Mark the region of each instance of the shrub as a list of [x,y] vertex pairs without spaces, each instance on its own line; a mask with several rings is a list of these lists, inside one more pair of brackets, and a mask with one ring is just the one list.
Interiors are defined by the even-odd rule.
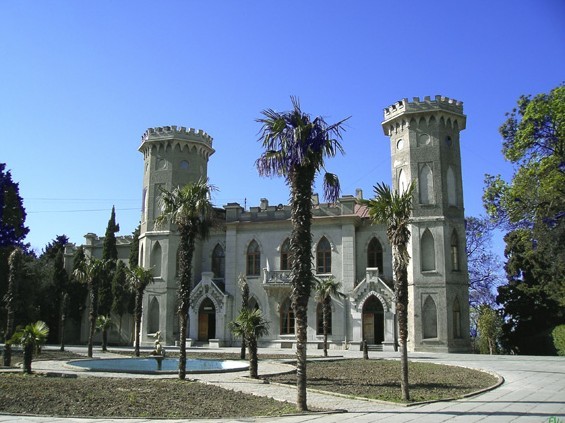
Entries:
[[565,324],[563,324],[555,327],[552,332],[552,336],[554,345],[557,351],[558,355],[563,356],[565,356]]

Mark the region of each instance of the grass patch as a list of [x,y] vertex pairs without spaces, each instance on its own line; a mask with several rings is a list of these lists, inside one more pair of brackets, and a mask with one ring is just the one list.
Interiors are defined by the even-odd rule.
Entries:
[[[340,394],[394,402],[402,402],[400,386],[400,362],[388,360],[368,360],[356,359],[354,360],[317,361],[308,362],[308,387]],[[499,380],[494,376],[480,371],[459,367],[417,362],[409,362],[409,385],[411,401],[416,402],[456,398],[495,385]],[[269,381],[286,384],[296,385],[296,374],[291,374],[266,377]]]

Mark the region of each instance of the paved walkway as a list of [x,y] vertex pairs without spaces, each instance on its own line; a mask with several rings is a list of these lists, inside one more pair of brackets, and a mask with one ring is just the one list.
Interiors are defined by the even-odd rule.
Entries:
[[[491,371],[501,375],[506,382],[494,390],[466,399],[434,403],[408,407],[351,399],[313,392],[308,392],[308,403],[310,407],[317,407],[336,411],[328,414],[316,413],[276,418],[259,418],[225,419],[224,422],[265,422],[278,421],[286,423],[326,422],[353,423],[382,421],[393,422],[436,422],[451,421],[474,422],[480,421],[513,422],[565,422],[565,357],[494,356],[455,354],[411,353],[409,357],[414,360],[464,366]],[[261,383],[244,378],[247,372],[218,374],[192,375],[204,382],[243,392],[266,396],[294,403],[296,396],[296,388]],[[67,423],[107,422],[125,423],[150,422],[150,419],[83,419],[0,415],[0,423],[8,422]],[[59,362],[34,362],[34,371],[46,371],[74,372]],[[259,372],[263,374],[288,370],[287,365],[271,361],[260,361]],[[349,358],[360,357],[361,353],[357,351],[334,351],[334,355],[342,355]],[[372,353],[370,357],[398,358],[396,353]],[[287,353],[279,350],[261,349],[260,353]],[[105,373],[88,373],[92,376],[105,376]],[[210,422],[210,420],[191,420],[191,422]],[[180,422],[184,420],[167,420],[167,422]],[[134,375],[121,375],[125,377],[137,377]],[[77,350],[84,353],[84,347]]]

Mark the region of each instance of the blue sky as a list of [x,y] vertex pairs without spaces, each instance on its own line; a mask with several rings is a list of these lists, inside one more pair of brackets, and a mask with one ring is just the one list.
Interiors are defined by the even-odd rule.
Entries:
[[137,150],[141,136],[148,127],[175,125],[203,129],[213,137],[215,152],[209,163],[209,180],[219,188],[213,200],[219,206],[235,201],[257,206],[262,196],[275,204],[288,202],[288,191],[282,180],[259,178],[253,163],[261,153],[256,120],[263,109],[289,110],[291,94],[300,97],[303,110],[332,122],[350,116],[342,142],[347,155],[328,161],[327,168],[340,176],[344,195],[362,187],[365,197],[372,196],[372,186],[379,181],[390,183],[389,143],[380,126],[383,108],[403,98],[440,94],[463,101],[468,125],[461,138],[466,215],[481,215],[484,173],[512,175],[512,167],[502,159],[498,128],[521,94],[545,93],[565,80],[565,4],[562,0],[515,1],[337,1],[333,0],[285,1],[50,1],[32,2],[3,0],[0,4],[0,54],[2,66],[0,81],[0,162],[5,162],[20,186],[30,231],[27,241],[39,251],[58,234],[67,234],[73,243],[81,243],[87,231],[103,235],[113,204],[124,236],[132,232],[140,219],[143,158]]

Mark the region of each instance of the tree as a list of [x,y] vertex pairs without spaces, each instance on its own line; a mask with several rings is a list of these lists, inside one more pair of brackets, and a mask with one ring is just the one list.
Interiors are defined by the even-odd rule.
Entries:
[[[26,214],[22,199],[19,193],[19,184],[14,182],[10,171],[6,169],[6,163],[0,163],[0,300],[4,297],[8,284],[8,260],[10,255],[15,247],[20,247],[25,251],[29,245],[24,244],[24,239],[29,232],[29,228],[25,226]],[[6,314],[2,302],[0,302],[0,327],[4,327]]]
[[79,281],[87,285],[89,294],[89,328],[88,351],[88,357],[92,357],[93,351],[93,341],[98,313],[99,284],[101,276],[105,270],[105,261],[91,257],[87,260],[82,261],[78,268],[73,271],[73,276]]
[[[550,340],[551,325],[562,324],[565,305],[565,196],[565,85],[560,85],[548,94],[520,97],[516,108],[510,113],[500,129],[503,140],[503,154],[516,168],[511,181],[507,182],[499,176],[487,175],[483,200],[489,216],[499,225],[509,231],[505,238],[507,263],[505,267],[509,285],[499,287],[497,302],[502,306],[505,320],[503,340],[508,348],[521,353],[550,353],[554,350]],[[536,336],[538,341],[534,342],[525,336]],[[534,334],[534,321],[540,324]],[[510,316],[523,321],[509,320]]]
[[[244,275],[239,276],[238,284],[241,290],[242,296],[242,304],[241,311],[249,309],[249,286],[246,279]],[[244,336],[242,336],[242,340],[240,354],[240,359],[245,359],[246,352],[246,341]]]
[[492,355],[497,353],[499,341],[502,331],[502,318],[498,312],[487,304],[481,304],[478,309],[477,329],[478,331],[480,353],[485,353],[487,352]]
[[114,328],[114,323],[110,317],[103,315],[99,315],[96,320],[96,330],[102,332],[102,351],[107,351],[108,336],[108,332],[113,326]]
[[[112,288],[112,282],[118,259],[118,254],[115,235],[119,230],[119,226],[116,222],[115,215],[115,209],[113,205],[107,226],[103,243],[102,258],[106,264],[106,270],[101,276],[99,290],[99,308],[98,313],[109,318],[114,300]],[[110,330],[112,326],[103,327],[102,332],[103,339],[107,339],[108,335],[106,330]],[[106,351],[106,346],[103,341],[103,351]]]
[[119,260],[112,280],[112,296],[113,298],[112,311],[119,316],[119,323],[118,332],[122,334],[122,318],[125,313],[128,312],[128,307],[132,297],[130,288],[128,290],[127,273],[127,268],[123,261]]
[[[291,297],[296,321],[297,367],[297,407],[299,411],[307,411],[306,389],[307,385],[306,367],[307,323],[307,309],[313,283],[311,247],[311,231],[313,184],[317,174],[324,169],[324,158],[333,157],[338,153],[343,153],[343,149],[339,141],[342,137],[343,125],[346,119],[330,125],[321,116],[312,119],[310,115],[302,112],[298,98],[291,97],[293,110],[285,112],[277,112],[269,108],[261,112],[263,116],[256,121],[261,124],[260,141],[265,150],[255,163],[260,176],[283,176],[290,190],[292,232],[290,237],[291,275],[292,292]],[[339,197],[340,189],[339,181],[336,175],[327,172],[324,177],[324,193],[327,200],[333,203]]]
[[140,355],[140,338],[141,326],[142,308],[144,292],[149,283],[153,282],[152,269],[145,269],[138,266],[131,269],[126,268],[126,277],[131,289],[135,296],[135,307],[134,311],[135,329],[135,354],[138,358]]
[[136,228],[132,234],[132,243],[130,247],[129,266],[131,269],[139,265],[139,240],[140,232],[141,228],[139,224]]
[[257,351],[258,349],[257,340],[263,336],[267,335],[269,330],[269,322],[266,321],[263,316],[261,310],[257,309],[251,310],[246,308],[241,310],[235,320],[229,323],[230,329],[235,336],[243,338],[248,346],[249,356],[249,363],[250,377],[256,379],[258,378],[258,356]]
[[[10,255],[9,260],[8,289],[4,297],[4,302],[6,306],[7,314],[7,321],[5,339],[8,340],[13,336],[15,324],[14,322],[16,297],[19,283],[21,279],[23,260],[23,251],[19,248],[15,248]],[[11,365],[11,346],[9,342],[5,343],[3,358],[3,364],[7,367]]]
[[409,228],[410,217],[412,212],[412,197],[415,185],[411,183],[405,191],[401,193],[391,190],[389,186],[381,183],[374,186],[375,198],[371,200],[361,200],[367,206],[370,217],[375,224],[387,224],[387,236],[392,246],[394,281],[395,298],[399,332],[399,341],[401,349],[401,383],[402,397],[404,401],[409,401],[407,340],[408,336],[408,276],[407,269],[410,258],[407,247],[411,236]]
[[80,322],[86,305],[86,299],[88,292],[88,288],[86,284],[80,282],[75,276],[77,270],[82,268],[86,259],[83,246],[79,246],[75,252],[73,258],[73,265],[71,274],[69,276],[69,282],[68,286],[69,300],[68,316],[75,321]]
[[59,340],[63,351],[64,349],[64,336],[66,315],[68,303],[68,275],[64,266],[64,258],[63,251],[61,248],[57,253],[54,263],[53,280],[53,286],[57,296],[57,300],[59,316]]
[[328,357],[328,341],[327,343],[331,314],[331,297],[341,297],[345,298],[345,295],[340,290],[342,285],[333,277],[322,279],[316,279],[316,299],[322,306],[322,310],[324,345],[324,356]]
[[508,283],[499,287],[497,301],[502,307],[503,322],[501,342],[506,349],[518,354],[537,355],[551,355],[556,353],[551,338],[551,332],[554,327],[565,322],[565,310],[552,296],[546,287],[551,276],[550,258],[540,253],[532,243],[530,229],[517,229],[508,233],[504,239],[506,244],[505,253],[506,260],[505,269],[508,279]]
[[49,329],[45,322],[41,321],[36,322],[28,325],[24,328],[17,331],[10,339],[10,344],[14,344],[21,345],[23,349],[23,373],[32,374],[32,362],[33,354],[39,352],[39,347],[46,342],[49,331]]
[[495,303],[496,289],[502,282],[502,277],[501,273],[502,265],[499,258],[493,253],[491,241],[494,225],[490,219],[485,217],[466,217],[466,248],[469,278],[469,301],[472,308],[477,309],[481,304],[486,304],[492,307]]
[[186,337],[188,326],[188,315],[190,304],[190,296],[192,289],[192,263],[197,237],[204,238],[208,236],[213,220],[213,208],[210,197],[215,188],[204,180],[188,184],[182,187],[175,188],[170,191],[163,189],[160,201],[161,213],[156,220],[157,226],[163,225],[166,221],[176,225],[180,237],[179,256],[178,307],[180,338],[179,379],[184,380],[186,376]]

